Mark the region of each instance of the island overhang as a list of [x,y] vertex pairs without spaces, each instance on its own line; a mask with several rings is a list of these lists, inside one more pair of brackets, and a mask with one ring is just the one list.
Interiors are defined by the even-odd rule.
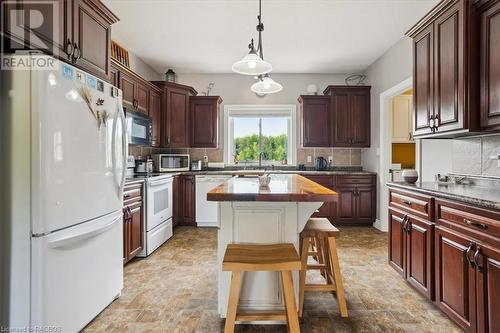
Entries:
[[278,202],[328,202],[337,201],[338,193],[312,181],[300,175],[294,174],[271,174],[271,181],[268,188],[263,188],[259,186],[259,181],[257,177],[234,177],[221,184],[207,193],[207,201],[255,201]]

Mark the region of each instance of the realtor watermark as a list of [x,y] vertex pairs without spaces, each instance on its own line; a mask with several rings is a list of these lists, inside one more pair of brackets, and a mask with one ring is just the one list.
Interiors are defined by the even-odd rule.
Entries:
[[0,326],[0,332],[13,333],[24,333],[22,332],[31,333],[55,333],[62,332],[62,327],[56,326],[41,326],[19,327],[12,327]]
[[59,21],[59,10],[60,2],[57,0],[5,0],[1,2],[0,13],[6,29],[2,29],[0,65],[2,70],[27,69],[34,70],[53,69],[55,63],[50,57],[38,56],[33,56],[27,57],[18,55],[35,54],[55,55],[58,50],[60,44]]

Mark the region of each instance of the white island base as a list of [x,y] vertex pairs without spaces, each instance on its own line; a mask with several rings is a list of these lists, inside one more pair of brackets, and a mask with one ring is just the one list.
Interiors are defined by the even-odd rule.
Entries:
[[[299,254],[299,234],[312,214],[321,206],[324,202],[305,202],[221,201],[219,207],[218,254],[218,312],[222,318],[226,316],[231,276],[231,272],[222,272],[222,262],[227,244],[234,243],[274,244],[279,243],[293,243]],[[248,272],[243,274],[243,279],[239,302],[239,309],[251,311],[263,310],[268,311],[284,310],[283,295],[279,273],[275,272]],[[298,304],[298,272],[293,272],[296,300]]]

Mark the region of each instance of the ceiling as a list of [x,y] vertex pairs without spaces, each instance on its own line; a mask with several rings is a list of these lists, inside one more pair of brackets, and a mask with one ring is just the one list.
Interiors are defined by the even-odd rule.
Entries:
[[[439,0],[263,0],[262,20],[265,26],[263,37],[265,59],[273,64],[273,73],[332,73],[343,74],[363,71],[403,36],[405,32],[436,4]],[[112,27],[113,39],[137,55],[159,72],[172,68],[179,73],[231,73],[231,65],[245,55],[250,38],[258,36],[256,31],[258,0],[104,0],[104,2],[121,20]]]

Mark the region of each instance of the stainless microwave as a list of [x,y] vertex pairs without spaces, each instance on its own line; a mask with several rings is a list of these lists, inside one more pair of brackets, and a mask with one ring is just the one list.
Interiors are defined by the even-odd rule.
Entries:
[[152,154],[153,162],[153,167],[155,172],[183,171],[190,171],[190,156],[187,154]]
[[152,121],[150,117],[144,114],[136,112],[133,112],[126,110],[126,123],[128,143],[138,145],[147,146],[151,146],[152,142]]

